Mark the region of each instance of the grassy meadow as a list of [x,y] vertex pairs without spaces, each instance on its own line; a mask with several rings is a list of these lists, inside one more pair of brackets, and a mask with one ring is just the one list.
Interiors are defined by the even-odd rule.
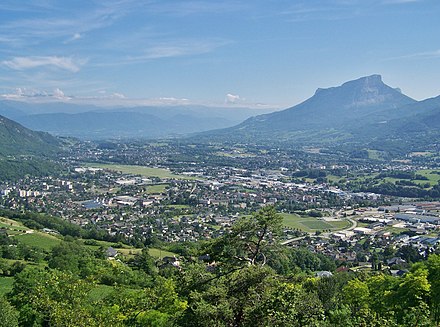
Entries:
[[115,171],[119,171],[125,174],[129,174],[138,175],[149,178],[155,177],[163,179],[174,179],[193,180],[197,178],[190,176],[178,175],[171,172],[170,170],[162,168],[147,167],[143,166],[129,165],[109,164],[95,163],[87,163],[86,166],[91,167],[98,168],[107,169]]
[[313,217],[305,217],[294,214],[286,213],[282,213],[284,227],[285,226],[289,228],[296,229],[307,232],[313,232],[327,230],[331,230],[333,231],[343,229],[348,227],[352,224],[346,220],[334,221],[327,221]]

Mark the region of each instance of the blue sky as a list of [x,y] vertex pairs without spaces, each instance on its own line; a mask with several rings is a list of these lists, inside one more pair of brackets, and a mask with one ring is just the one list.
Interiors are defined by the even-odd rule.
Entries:
[[313,95],[316,88],[340,85],[345,81],[373,74],[381,74],[385,83],[401,89],[406,94],[418,100],[440,95],[440,0],[240,0],[209,1],[175,0],[147,1],[116,0],[98,1],[2,0],[0,4],[0,93],[2,97],[30,101],[58,100],[110,104],[176,104],[181,103],[192,104],[289,107]]

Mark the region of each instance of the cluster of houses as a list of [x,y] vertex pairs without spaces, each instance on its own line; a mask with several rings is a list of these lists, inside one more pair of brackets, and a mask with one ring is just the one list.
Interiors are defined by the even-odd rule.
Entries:
[[[92,224],[114,235],[120,234],[127,238],[136,236],[147,237],[153,235],[166,242],[194,241],[216,237],[222,234],[231,226],[238,215],[252,213],[266,205],[281,205],[285,203],[293,203],[320,208],[328,206],[329,199],[338,198],[342,201],[357,200],[381,201],[381,196],[373,193],[356,193],[344,191],[326,184],[308,183],[294,183],[286,179],[285,169],[273,170],[258,169],[254,170],[229,167],[216,167],[194,172],[189,170],[184,174],[193,178],[179,179],[135,176],[101,168],[79,167],[73,169],[71,175],[60,178],[47,177],[41,178],[27,178],[17,182],[0,185],[1,203],[4,207],[40,211],[59,216],[81,225]],[[437,232],[440,221],[438,214],[440,204],[434,202],[380,207],[377,215],[360,214],[364,225],[356,226],[352,229],[335,232],[330,237],[334,242],[343,241],[354,243],[363,238],[383,239],[385,245],[389,242],[397,242],[389,228],[405,230],[416,233],[407,241],[422,251],[429,246],[436,246],[439,238],[428,236]],[[356,255],[349,252],[333,252],[329,253],[339,259],[352,260]],[[164,186],[159,191],[148,192],[158,185]],[[422,235],[425,239],[413,237]]]

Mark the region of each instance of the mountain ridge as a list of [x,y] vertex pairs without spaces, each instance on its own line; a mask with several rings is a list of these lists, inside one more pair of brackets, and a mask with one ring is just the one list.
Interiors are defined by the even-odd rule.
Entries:
[[[254,121],[265,121],[269,118],[273,124],[277,124],[279,128],[303,128],[308,126],[312,127],[318,124],[321,129],[323,124],[328,127],[335,126],[349,119],[365,114],[365,107],[369,110],[367,113],[383,111],[409,104],[416,103],[417,101],[399,92],[383,83],[380,75],[369,76],[346,82],[340,86],[323,89],[318,89],[312,97],[295,106],[279,111],[262,116],[257,116]],[[337,117],[338,121],[334,121],[334,117]],[[263,129],[267,126],[258,126]],[[246,121],[241,124],[245,125]]]
[[[263,115],[252,117],[231,128],[204,133],[200,138],[220,142],[226,140],[230,142],[277,142],[300,145],[327,145],[358,144],[361,148],[373,143],[380,148],[380,143],[389,144],[389,140],[404,140],[409,143],[428,144],[433,143],[423,137],[435,137],[440,129],[440,96],[421,101],[417,101],[403,94],[399,89],[388,86],[382,80],[381,75],[375,74],[346,82],[339,86],[327,88],[318,88],[313,96],[294,106],[280,111]],[[411,131],[412,141],[404,132]]]
[[0,113],[30,129],[48,132],[55,135],[76,137],[84,139],[129,138],[150,138],[183,136],[188,134],[233,126],[256,114],[268,112],[269,109],[235,108],[229,107],[210,107],[197,105],[165,106],[114,107],[110,108],[59,103],[49,103],[46,108],[43,104],[37,104],[8,101],[0,101]]

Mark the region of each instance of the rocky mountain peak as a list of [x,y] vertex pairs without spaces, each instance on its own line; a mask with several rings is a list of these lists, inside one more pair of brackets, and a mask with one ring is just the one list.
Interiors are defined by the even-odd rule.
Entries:
[[356,107],[361,106],[378,104],[386,102],[392,102],[401,100],[405,98],[410,101],[411,99],[402,94],[400,90],[399,91],[385,84],[382,80],[381,75],[376,74],[368,76],[362,77],[358,79],[346,82],[340,86],[323,89],[318,88],[313,98],[325,98],[338,99],[339,105]]

